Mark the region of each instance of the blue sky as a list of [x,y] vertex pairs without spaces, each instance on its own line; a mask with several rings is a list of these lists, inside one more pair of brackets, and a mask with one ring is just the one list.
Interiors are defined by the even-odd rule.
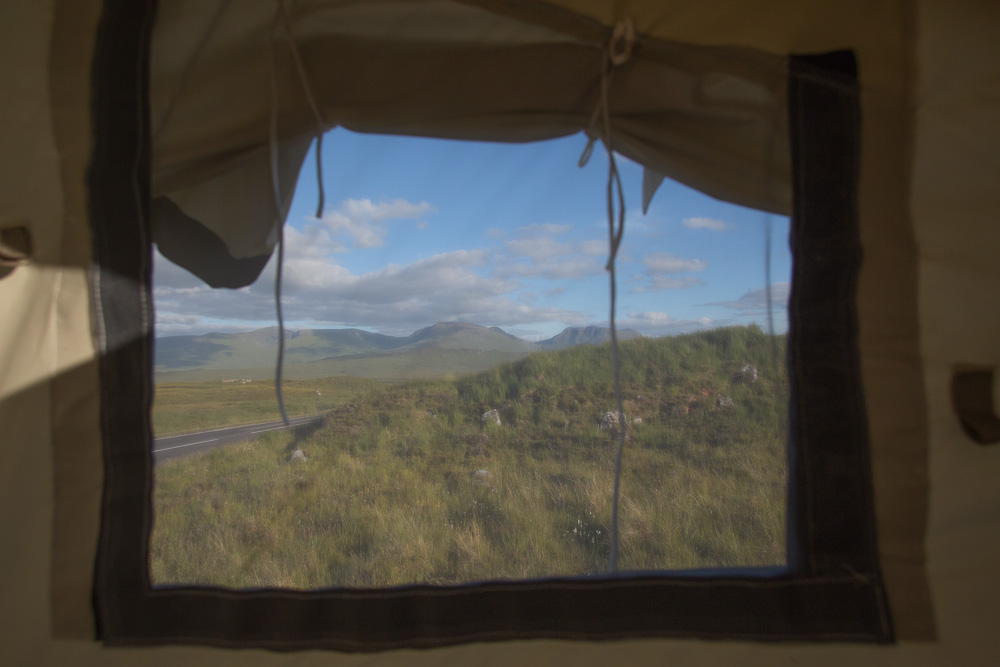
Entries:
[[[531,340],[549,337],[568,327],[608,323],[606,156],[599,145],[584,169],[576,165],[586,143],[582,135],[531,144],[496,144],[354,134],[340,128],[325,137],[323,151],[326,206],[322,218],[316,219],[317,192],[313,153],[305,161],[287,224],[283,302],[288,329],[356,327],[399,336],[440,321],[465,321],[499,328]],[[646,216],[641,213],[642,167],[619,157],[626,198],[626,229],[618,260],[618,326],[654,336],[755,321],[766,327],[764,244],[766,224],[772,224],[772,290],[776,330],[784,332],[791,261],[787,243],[789,220],[718,201],[677,183],[664,181]],[[255,285],[239,290],[213,290],[157,254],[154,287],[158,335],[242,331],[274,325],[273,260]]]

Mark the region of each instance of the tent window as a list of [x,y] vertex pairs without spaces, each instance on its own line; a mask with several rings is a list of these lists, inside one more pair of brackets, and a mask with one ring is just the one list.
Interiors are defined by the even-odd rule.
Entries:
[[[157,255],[154,282],[158,328],[209,335],[160,337],[155,342],[154,528],[149,545],[153,584],[311,588],[443,584],[607,574],[613,543],[615,457],[619,430],[608,343],[607,225],[602,225],[607,169],[598,158],[581,170],[575,165],[586,138],[575,136],[526,146],[356,135],[339,130],[325,139],[328,211],[316,218],[312,156],[307,156],[285,234],[286,406],[298,427],[265,422],[246,430],[260,437],[208,455],[185,456],[226,443],[228,424],[280,419],[273,391],[277,328],[255,329],[273,309],[274,259],[252,288],[219,293]],[[788,220],[714,200],[679,184],[667,183],[646,215],[633,213],[618,256],[617,327],[626,427],[616,572],[740,568],[779,573],[785,566],[788,375],[784,364],[787,336]],[[638,200],[643,169],[619,157],[627,192]],[[771,290],[764,288],[765,226],[774,230]],[[297,420],[331,407],[324,423]],[[242,333],[212,333],[235,325]]]
[[96,261],[95,298],[98,302],[106,475],[104,512],[95,587],[101,638],[115,644],[186,642],[236,646],[362,650],[441,645],[465,641],[539,637],[594,639],[636,636],[678,636],[816,640],[888,641],[892,635],[879,575],[871,512],[865,424],[855,341],[854,283],[860,256],[855,205],[858,111],[852,59],[849,54],[789,59],[789,96],[794,198],[791,235],[794,258],[789,311],[790,423],[790,521],[795,541],[788,551],[789,571],[764,578],[739,573],[704,576],[642,575],[620,578],[494,582],[444,589],[422,586],[379,590],[337,589],[307,592],[280,590],[233,591],[206,587],[155,588],[151,585],[148,559],[152,470],[151,440],[152,334],[150,325],[149,134],[142,120],[147,103],[143,67],[148,51],[148,16],[139,11],[114,11],[121,3],[109,2],[96,55],[94,156],[89,178]]

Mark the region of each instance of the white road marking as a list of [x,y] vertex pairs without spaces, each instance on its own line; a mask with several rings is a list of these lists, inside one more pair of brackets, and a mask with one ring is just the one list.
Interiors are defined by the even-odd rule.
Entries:
[[193,446],[219,440],[219,438],[218,438],[182,445],[163,448],[153,450],[154,453]]
[[[259,430],[250,432],[249,435],[275,430],[280,430],[290,428],[303,423],[308,423],[320,417],[315,415],[290,419],[288,425]],[[198,434],[186,434],[156,438],[156,442],[177,438],[223,431],[239,431],[253,425],[243,425],[241,426],[235,426],[218,428],[204,431]],[[163,452],[178,449],[219,441],[221,437],[186,444],[154,449],[153,453]]]
[[[210,433],[238,428],[240,428],[240,425],[237,425],[206,430],[198,433]],[[191,436],[189,435],[193,435],[189,433],[187,434],[182,434],[169,436],[165,436],[156,438],[156,440],[166,440]]]
[[290,425],[271,428],[255,431],[251,431],[250,434],[254,434],[271,431],[276,430],[280,430],[288,428],[295,426],[295,424],[288,424]]
[[[244,428],[254,425],[236,425],[234,426],[222,427],[198,432],[198,434],[204,434],[237,429]],[[156,442],[185,437],[189,437],[194,434],[189,433],[187,434],[180,434],[176,435],[159,437],[155,438]],[[298,417],[290,419],[289,422],[293,425],[298,422],[302,422],[319,418],[318,414],[312,416]],[[265,422],[264,424],[269,423],[275,422]]]

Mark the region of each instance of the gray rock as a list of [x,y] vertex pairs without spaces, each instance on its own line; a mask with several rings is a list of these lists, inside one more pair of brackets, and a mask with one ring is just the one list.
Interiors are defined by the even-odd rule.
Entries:
[[599,420],[599,425],[602,430],[617,429],[620,423],[620,413],[616,410],[612,411],[609,411],[602,414]]
[[489,424],[493,424],[498,426],[502,424],[499,411],[496,409],[492,409],[482,414],[481,420],[484,425]]
[[307,459],[302,450],[296,449],[292,454],[288,462],[302,461],[306,461]]
[[758,369],[753,365],[746,363],[741,366],[734,379],[736,379],[749,384],[757,382],[759,377]]
[[735,404],[732,398],[720,395],[717,396],[717,407],[724,408],[733,407]]

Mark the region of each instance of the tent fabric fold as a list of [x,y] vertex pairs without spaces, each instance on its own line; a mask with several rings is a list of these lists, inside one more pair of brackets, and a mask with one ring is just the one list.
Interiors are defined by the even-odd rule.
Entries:
[[235,258],[217,235],[186,214],[171,200],[165,197],[161,197],[151,202],[151,220],[153,235],[161,254],[168,259],[185,266],[212,288],[238,288],[252,283],[257,279],[270,257],[268,253],[257,257]]
[[[495,10],[506,3],[392,2],[301,2],[287,5],[291,35],[275,25],[275,2],[258,0],[239,3],[239,7],[182,0],[162,8],[154,35],[151,78],[153,136],[152,195],[169,199],[179,211],[219,237],[231,258],[240,259],[268,255],[275,245],[277,218],[271,193],[269,163],[272,101],[277,101],[279,188],[287,212],[298,172],[317,126],[288,42],[292,39],[325,122],[355,131],[485,141],[527,142],[585,131],[598,103],[605,45],[612,31],[594,20],[541,3],[508,3],[519,12],[516,19]],[[787,67],[783,58],[745,49],[697,47],[638,36],[628,61],[616,68],[609,98],[614,150],[657,172],[727,201],[780,213],[790,211],[789,156],[784,94]],[[204,278],[207,252],[181,228],[170,230],[171,258]],[[174,222],[156,212],[157,226],[164,233]],[[211,108],[227,108],[226,114],[206,114]],[[274,92],[269,79],[272,66],[276,74]]]

